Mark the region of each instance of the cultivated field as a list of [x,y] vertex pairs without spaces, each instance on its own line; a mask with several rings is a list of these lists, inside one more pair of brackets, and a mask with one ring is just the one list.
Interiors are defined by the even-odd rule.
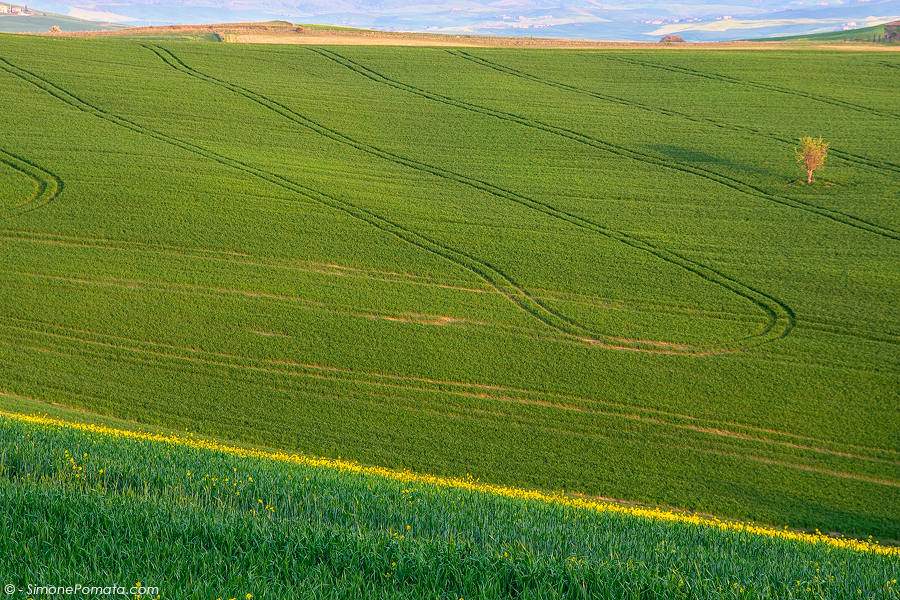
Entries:
[[[664,505],[771,524],[900,540],[900,145],[900,101],[890,82],[900,67],[897,53],[770,50],[766,52],[345,47],[258,45],[2,36],[0,42],[0,92],[10,112],[0,133],[0,406],[27,406],[31,399],[217,438],[439,475],[472,476],[487,482]],[[831,141],[831,156],[811,187],[793,156],[797,138],[807,134]]]
[[[0,539],[0,576],[23,592],[30,582],[97,582],[115,580],[135,598],[413,598],[551,598],[640,599],[897,598],[900,551],[864,542],[760,529],[728,522],[484,485],[470,478],[450,479],[395,472],[351,463],[226,447],[190,436],[158,435],[88,426],[74,426],[47,418],[7,418],[0,415],[0,448],[5,459],[0,469],[4,535]],[[53,552],[34,554],[33,547],[54,548]]]

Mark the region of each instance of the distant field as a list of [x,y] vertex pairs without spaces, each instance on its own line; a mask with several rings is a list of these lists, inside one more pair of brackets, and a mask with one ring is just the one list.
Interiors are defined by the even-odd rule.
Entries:
[[863,41],[873,38],[877,40],[883,40],[884,36],[884,25],[878,25],[876,26],[861,28],[839,31],[805,35],[785,36],[774,38],[767,38],[767,41],[780,41],[803,40],[826,41],[851,41],[858,40]]
[[48,32],[52,26],[58,26],[62,32],[79,31],[111,31],[124,28],[125,26],[98,22],[37,10],[34,15],[22,16],[7,14],[0,15],[0,32],[13,33],[43,33]]
[[[264,46],[4,36],[0,45],[0,94],[16,111],[16,126],[0,128],[0,406],[30,398],[163,427],[388,467],[671,506],[767,523],[900,540],[900,163],[900,99],[886,82],[900,66],[896,52],[551,50]],[[798,136],[820,135],[833,144],[826,168],[809,187],[793,155]]]

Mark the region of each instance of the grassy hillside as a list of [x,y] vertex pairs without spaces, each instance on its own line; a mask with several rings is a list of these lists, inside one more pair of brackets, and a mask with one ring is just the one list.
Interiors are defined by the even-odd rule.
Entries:
[[[450,481],[364,468],[348,463],[224,448],[188,437],[150,436],[42,419],[14,419],[0,416],[0,501],[4,509],[0,518],[0,570],[6,581],[25,591],[29,582],[136,585],[135,597],[196,598],[508,598],[896,598],[900,561],[895,551],[827,538],[796,539],[790,532],[753,533],[743,526],[725,523],[692,523],[690,518],[561,497],[543,498],[509,489],[490,489],[470,479]],[[20,559],[33,546],[56,548],[24,562]]]
[[800,40],[823,41],[865,41],[873,37],[877,40],[883,40],[884,36],[884,25],[875,26],[838,31],[813,34],[790,36],[784,36],[773,38],[766,38],[767,41],[781,41]]
[[[536,51],[405,48],[248,46],[9,36],[0,43],[0,91],[17,112],[17,127],[0,129],[0,255],[0,391],[158,426],[317,455],[530,488],[567,490],[823,531],[900,540],[900,314],[896,309],[900,287],[900,103],[883,74],[898,65],[896,54],[799,51]],[[822,136],[832,144],[826,168],[809,187],[792,153],[802,135]]]

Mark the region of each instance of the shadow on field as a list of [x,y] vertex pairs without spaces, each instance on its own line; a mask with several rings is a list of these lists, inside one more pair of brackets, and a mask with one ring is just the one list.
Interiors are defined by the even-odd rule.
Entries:
[[714,155],[685,148],[675,147],[677,146],[655,145],[647,148],[670,158],[684,163],[696,165],[704,164],[721,166],[733,169],[760,174],[764,174],[768,172],[750,166],[744,163],[734,163],[726,159],[721,158]]

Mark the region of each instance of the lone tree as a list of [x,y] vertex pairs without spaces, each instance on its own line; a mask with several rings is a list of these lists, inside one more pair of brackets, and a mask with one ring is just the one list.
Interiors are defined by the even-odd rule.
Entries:
[[829,145],[829,143],[823,142],[821,137],[817,139],[810,137],[800,138],[800,148],[795,148],[797,159],[799,163],[804,163],[808,175],[808,179],[807,183],[813,183],[813,171],[823,167]]
[[680,35],[675,35],[669,34],[660,39],[658,43],[685,43],[685,39]]
[[51,26],[50,31],[52,33],[60,33],[61,31],[60,27],[55,25],[53,26]]

